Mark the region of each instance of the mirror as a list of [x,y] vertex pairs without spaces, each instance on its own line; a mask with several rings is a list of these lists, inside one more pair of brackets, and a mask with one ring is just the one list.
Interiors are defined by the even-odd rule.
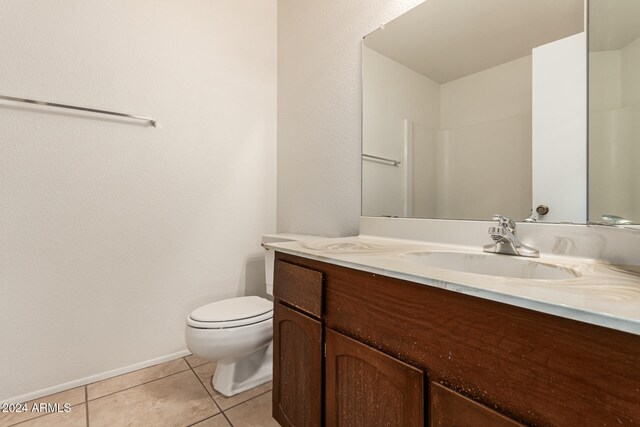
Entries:
[[[363,105],[362,180],[362,216],[377,216],[487,220],[497,213],[519,220],[585,223],[587,218],[586,79],[586,43],[583,0],[428,0],[365,37],[362,48]],[[535,213],[537,206],[549,206],[549,213],[540,215]]]
[[627,226],[640,223],[640,0],[590,0],[589,7],[589,220],[592,222]]

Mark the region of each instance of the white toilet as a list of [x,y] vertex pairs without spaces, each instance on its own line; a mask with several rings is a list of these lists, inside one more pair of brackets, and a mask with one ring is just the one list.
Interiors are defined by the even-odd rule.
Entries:
[[[273,302],[257,296],[247,296],[222,300],[205,305],[196,309],[187,317],[185,337],[187,347],[195,356],[218,362],[212,381],[213,388],[226,396],[232,396],[272,380]],[[273,279],[274,255],[273,251],[265,250],[265,267],[267,294],[273,295]],[[263,243],[300,240],[291,235],[286,237],[273,235],[263,237]]]

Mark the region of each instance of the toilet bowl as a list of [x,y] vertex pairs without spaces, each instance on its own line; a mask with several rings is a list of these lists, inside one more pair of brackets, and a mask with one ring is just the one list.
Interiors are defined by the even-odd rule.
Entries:
[[[196,309],[187,317],[185,335],[186,344],[191,353],[199,357],[218,362],[212,381],[212,385],[214,389],[226,396],[232,396],[272,380],[273,301],[255,296],[247,296],[222,300],[205,305]],[[267,294],[272,295],[273,287],[274,251],[265,250],[265,278]],[[262,243],[304,240],[318,237],[297,235],[264,235]]]
[[217,361],[217,366],[212,381],[214,389],[226,396],[232,396],[269,381],[272,377],[272,332],[273,303],[266,299],[254,296],[227,299],[215,302],[196,309],[188,316],[185,338],[188,349],[195,355],[204,359]]

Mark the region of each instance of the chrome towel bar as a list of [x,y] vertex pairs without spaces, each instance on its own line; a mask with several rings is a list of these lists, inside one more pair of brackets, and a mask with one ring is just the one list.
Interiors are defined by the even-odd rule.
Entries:
[[402,161],[397,160],[380,157],[366,154],[362,154],[362,158],[365,160],[388,163],[389,164],[397,167],[401,162]]
[[22,98],[0,95],[0,100],[25,103],[52,107],[76,110],[86,112],[109,115],[144,121],[148,122],[152,127],[157,127],[157,122],[154,118],[110,111],[70,105]]

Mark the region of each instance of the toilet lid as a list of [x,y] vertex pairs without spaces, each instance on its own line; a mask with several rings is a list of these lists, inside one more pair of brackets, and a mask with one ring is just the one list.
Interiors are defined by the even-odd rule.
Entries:
[[243,320],[245,319],[249,322],[253,321],[257,317],[266,317],[264,315],[273,311],[273,302],[263,298],[255,296],[250,296],[246,297],[240,297],[222,300],[200,307],[193,311],[190,316],[191,319],[198,322],[226,322]]

